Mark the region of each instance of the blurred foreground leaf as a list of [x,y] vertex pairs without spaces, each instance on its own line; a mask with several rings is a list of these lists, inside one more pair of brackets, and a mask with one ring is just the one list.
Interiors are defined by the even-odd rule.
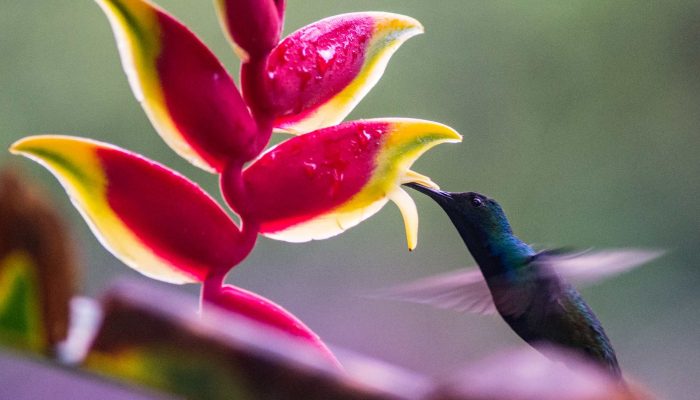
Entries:
[[520,349],[502,352],[465,368],[443,379],[437,384],[435,393],[428,398],[432,400],[491,400],[495,399],[514,400],[644,400],[653,398],[639,387],[628,383],[620,383],[597,365],[568,350],[556,347],[548,346],[539,348],[545,356],[530,348],[524,347]]
[[36,352],[44,351],[46,344],[42,335],[44,330],[39,301],[39,293],[34,265],[26,253],[17,251],[9,254],[0,261],[0,343],[13,347]]
[[75,265],[68,235],[61,219],[40,190],[25,183],[17,173],[9,169],[0,172],[0,343],[25,350],[50,354],[54,352],[54,347],[67,336],[69,321],[69,303],[75,289]]
[[[400,372],[383,364],[354,357],[353,366],[344,374],[334,368],[310,345],[289,338],[263,324],[225,311],[209,311],[202,318],[195,312],[193,298],[144,284],[127,283],[116,286],[106,297],[103,304],[104,320],[87,355],[84,365],[87,369],[133,383],[144,385],[193,399],[414,399],[427,391],[428,380]],[[362,377],[368,370],[380,375],[381,379],[367,379]]]

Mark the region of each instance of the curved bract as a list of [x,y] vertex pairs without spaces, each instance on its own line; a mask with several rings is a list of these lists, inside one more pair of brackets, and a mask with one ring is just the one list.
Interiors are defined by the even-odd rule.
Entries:
[[[414,161],[427,150],[440,143],[461,141],[461,136],[449,127],[434,122],[410,119],[378,119],[349,122],[292,138],[269,150],[243,172],[244,198],[237,202],[244,204],[239,213],[259,225],[260,232],[272,238],[294,242],[299,242],[330,237],[338,234],[376,213],[389,200],[393,200],[400,208],[406,224],[409,248],[414,248],[416,244],[417,216],[413,202],[399,187],[404,182],[418,182],[433,185],[430,179],[409,170]],[[225,195],[229,187],[224,180],[222,186]],[[237,196],[230,193],[227,198]]]
[[220,171],[229,160],[248,160],[256,156],[252,144],[257,133],[256,125],[232,79],[213,53],[186,27],[164,11],[144,0],[96,0],[108,17],[115,33],[123,65],[136,98],[140,101],[155,128],[171,148],[195,165],[210,171]]
[[242,60],[247,61],[251,58],[265,57],[279,41],[283,23],[285,0],[215,0],[221,24]]
[[[335,357],[317,334],[291,313],[281,306],[262,296],[232,285],[224,285],[216,296],[207,298],[207,301],[228,311],[236,313],[276,328],[293,337],[311,345],[336,366],[341,366]],[[204,307],[204,313],[208,309]]]
[[360,12],[340,15],[324,19],[300,29],[284,39],[270,54],[265,70],[267,107],[276,117],[275,128],[294,133],[303,133],[340,123],[379,80],[390,58],[400,45],[412,36],[422,33],[423,29],[419,22],[412,18],[401,15],[381,12]]
[[195,184],[166,167],[114,146],[86,139],[64,136],[34,136],[17,141],[11,148],[12,152],[26,156],[40,163],[56,176],[100,242],[118,258],[134,269],[152,278],[173,283],[201,282],[210,275],[224,273],[239,262],[250,250],[252,243],[244,243],[239,229],[218,204]]

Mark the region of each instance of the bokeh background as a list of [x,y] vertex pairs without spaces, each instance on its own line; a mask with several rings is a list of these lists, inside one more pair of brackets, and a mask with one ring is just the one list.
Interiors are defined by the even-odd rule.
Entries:
[[[398,116],[432,119],[453,126],[465,136],[462,145],[443,145],[427,153],[414,167],[449,190],[481,191],[499,200],[509,215],[516,232],[527,241],[545,246],[613,247],[636,246],[668,249],[661,260],[582,292],[606,327],[625,371],[669,399],[695,399],[700,391],[700,300],[697,295],[700,278],[700,6],[697,1],[546,1],[288,0],[286,33],[322,17],[349,11],[378,10],[403,13],[421,20],[427,33],[407,42],[393,58],[382,80],[352,114],[351,118]],[[326,241],[292,245],[262,238],[253,254],[229,275],[229,281],[268,296],[293,311],[330,343],[364,353],[424,374],[439,375],[504,348],[524,345],[499,318],[459,314],[418,305],[371,300],[362,295],[388,285],[470,265],[472,261],[445,215],[429,200],[414,193],[421,217],[419,248],[413,253],[406,252],[401,215],[391,204],[373,218],[342,235]],[[107,141],[146,155],[186,174],[218,197],[216,179],[179,159],[157,136],[129,90],[107,20],[93,1],[0,1],[0,150],[29,133],[65,133]],[[0,151],[0,165],[17,164],[52,191],[54,202],[71,223],[84,267],[83,293],[96,296],[117,276],[140,278],[100,247],[54,179],[37,165]],[[236,75],[238,61],[221,33],[210,1],[158,0],[165,7],[194,29]],[[194,286],[180,289],[197,293]]]

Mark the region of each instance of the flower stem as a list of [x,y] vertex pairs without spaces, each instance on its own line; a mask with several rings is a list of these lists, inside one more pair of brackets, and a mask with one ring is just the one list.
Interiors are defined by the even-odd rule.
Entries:
[[252,58],[241,64],[241,85],[243,97],[250,108],[254,118],[258,123],[274,119],[273,113],[270,109],[269,93],[265,78],[265,73],[267,56],[263,57]]

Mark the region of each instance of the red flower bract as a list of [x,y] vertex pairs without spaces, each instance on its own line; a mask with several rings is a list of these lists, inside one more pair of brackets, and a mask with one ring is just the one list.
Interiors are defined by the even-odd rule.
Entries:
[[270,100],[269,106],[279,119],[298,114],[314,108],[331,98],[352,82],[361,69],[365,61],[366,49],[374,30],[374,19],[367,15],[361,15],[356,17],[346,17],[324,20],[296,32],[287,38],[271,53],[266,65],[267,95]]
[[[141,158],[131,157],[124,153],[105,148],[96,149],[96,155],[102,165],[107,183],[104,195],[109,206],[127,227],[156,255],[179,267],[198,281],[204,281],[209,275],[225,273],[248,254],[240,246],[231,246],[231,243],[240,243],[242,239],[240,231],[220,207],[197,186],[168,171]],[[177,201],[163,201],[165,196],[173,196]]]
[[172,119],[176,129],[183,134],[185,140],[194,151],[204,159],[206,163],[219,172],[228,160],[234,159],[249,160],[255,156],[251,148],[257,132],[255,123],[233,81],[216,57],[189,31],[167,14],[158,13],[158,22],[160,29],[161,49],[155,61],[155,70],[159,78],[165,107]]
[[389,124],[385,122],[363,123],[353,122],[317,131],[289,140],[265,153],[244,172],[245,192],[248,202],[245,211],[261,225],[260,232],[274,232],[323,213],[345,202],[362,189],[370,179],[375,165],[376,156],[384,139],[383,135],[389,131]]
[[285,4],[285,0],[216,0],[221,21],[234,44],[243,52],[244,59],[265,57],[278,42],[282,28]]

